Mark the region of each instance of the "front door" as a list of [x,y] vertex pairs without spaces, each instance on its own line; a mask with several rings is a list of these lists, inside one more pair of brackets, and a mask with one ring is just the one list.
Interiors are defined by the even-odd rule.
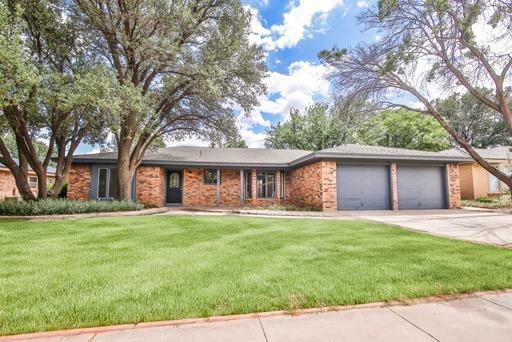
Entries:
[[182,171],[172,170],[167,170],[167,185],[166,198],[166,202],[172,204],[180,204],[182,203],[183,173]]

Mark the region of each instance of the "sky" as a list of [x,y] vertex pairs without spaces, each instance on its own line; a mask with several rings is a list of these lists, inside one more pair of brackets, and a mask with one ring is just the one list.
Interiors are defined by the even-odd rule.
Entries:
[[[328,101],[331,96],[329,83],[325,78],[328,69],[319,62],[317,55],[321,50],[336,46],[341,48],[353,46],[362,40],[371,41],[379,38],[377,34],[369,32],[363,32],[362,27],[357,24],[357,14],[372,4],[372,0],[243,0],[243,4],[252,14],[251,31],[252,29],[251,42],[260,45],[265,50],[268,73],[264,81],[267,87],[267,93],[259,98],[260,104],[248,115],[239,115],[238,122],[241,135],[250,147],[263,147],[266,129],[275,124],[288,120],[290,109],[295,108],[302,110],[315,102]],[[186,145],[207,146],[208,142],[190,138],[184,141],[171,142],[167,145]],[[78,148],[77,153],[99,152],[99,147],[83,145]]]

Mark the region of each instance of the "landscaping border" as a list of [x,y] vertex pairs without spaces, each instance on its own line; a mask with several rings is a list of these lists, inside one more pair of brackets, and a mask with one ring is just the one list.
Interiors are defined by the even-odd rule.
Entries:
[[152,208],[139,210],[129,211],[108,212],[90,213],[74,214],[52,215],[19,216],[0,216],[0,220],[16,220],[39,221],[56,220],[79,219],[86,218],[109,217],[122,217],[137,216],[152,215],[166,212],[170,209],[166,207],[160,208]]

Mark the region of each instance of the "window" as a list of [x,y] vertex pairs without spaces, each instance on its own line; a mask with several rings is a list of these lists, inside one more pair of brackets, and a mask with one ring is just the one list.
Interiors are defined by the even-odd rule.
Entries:
[[29,183],[30,189],[37,189],[38,187],[38,181],[37,177],[33,176],[30,176],[29,179]]
[[109,169],[104,168],[100,168],[99,170],[98,183],[98,198],[107,198],[107,189]]
[[180,177],[178,173],[176,172],[172,172],[169,177],[169,187],[172,188],[179,188],[180,186]]
[[252,172],[248,171],[245,171],[244,174],[244,197],[245,199],[249,199],[252,198]]
[[258,197],[263,198],[275,198],[275,172],[267,172],[259,171],[257,174],[257,191]]
[[282,171],[280,173],[280,198],[283,199],[285,198],[285,173],[286,172]]
[[203,176],[204,180],[204,184],[210,185],[215,184],[217,184],[217,170],[215,169],[207,169],[209,170],[204,170]]
[[109,199],[118,198],[118,173],[116,168],[109,169],[107,168],[100,168],[98,171],[98,190],[97,199]]

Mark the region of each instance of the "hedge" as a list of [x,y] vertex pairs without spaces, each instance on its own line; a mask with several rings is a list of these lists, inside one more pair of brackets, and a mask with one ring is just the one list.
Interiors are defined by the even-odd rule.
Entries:
[[46,199],[48,200],[28,201],[13,201],[11,200],[0,202],[0,216],[24,216],[47,215],[73,214],[111,212],[130,211],[140,210],[144,208],[143,204],[139,204],[129,201],[73,201],[62,199]]

